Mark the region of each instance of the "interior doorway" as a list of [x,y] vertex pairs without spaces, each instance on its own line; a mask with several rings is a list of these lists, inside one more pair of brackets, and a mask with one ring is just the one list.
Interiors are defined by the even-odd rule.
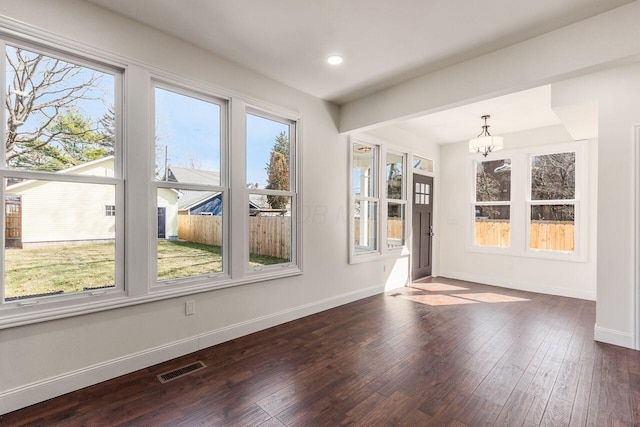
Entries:
[[412,244],[412,280],[415,280],[432,275],[432,240],[434,235],[433,230],[433,177],[426,176],[418,174],[413,174],[413,195],[412,218],[413,243]]

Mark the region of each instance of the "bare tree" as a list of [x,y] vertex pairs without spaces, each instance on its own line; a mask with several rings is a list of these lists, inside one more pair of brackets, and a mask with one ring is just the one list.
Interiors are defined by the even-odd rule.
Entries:
[[28,157],[32,152],[36,157],[46,147],[66,137],[81,137],[89,131],[96,132],[99,128],[91,129],[84,128],[76,132],[68,126],[56,126],[56,122],[63,114],[76,107],[79,101],[99,100],[97,83],[101,76],[100,73],[90,72],[84,67],[18,48],[11,48],[7,52],[6,59],[8,70],[7,75],[8,85],[5,104],[7,113],[6,148],[7,162],[11,165],[15,159]]

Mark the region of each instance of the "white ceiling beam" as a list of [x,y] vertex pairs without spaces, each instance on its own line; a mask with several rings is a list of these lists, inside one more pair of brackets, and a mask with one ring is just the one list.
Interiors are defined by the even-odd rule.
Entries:
[[640,60],[640,0],[579,22],[497,51],[424,75],[345,104],[340,107],[340,132],[347,133],[362,131],[408,119],[509,93],[559,81],[571,77]]

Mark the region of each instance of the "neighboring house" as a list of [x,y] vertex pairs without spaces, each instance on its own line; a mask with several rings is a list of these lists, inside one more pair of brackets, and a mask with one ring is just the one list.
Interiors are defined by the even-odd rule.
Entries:
[[[183,190],[179,190],[180,195],[178,201],[178,215],[222,215],[222,194],[218,192]],[[220,185],[220,175],[218,172],[179,167],[173,166],[169,166],[167,171],[168,181],[172,182],[181,183],[212,185]],[[250,212],[258,211],[263,208],[251,198],[249,204],[249,208]]]
[[[61,244],[97,243],[112,241],[115,236],[115,188],[110,185],[63,182],[54,182],[35,180],[28,180],[6,187],[5,205],[11,204],[12,212],[20,221],[11,223],[12,227],[17,224],[18,229],[13,229],[11,246],[25,248]],[[177,207],[178,193],[170,189],[159,189],[158,194],[158,206],[165,208],[166,224],[166,236],[177,236]],[[114,157],[110,156],[57,172],[61,174],[73,174],[114,177]],[[6,225],[9,226],[9,214]]]

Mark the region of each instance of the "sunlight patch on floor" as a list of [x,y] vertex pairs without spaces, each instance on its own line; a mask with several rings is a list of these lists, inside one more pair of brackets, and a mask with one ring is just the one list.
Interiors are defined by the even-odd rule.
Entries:
[[476,301],[488,303],[518,302],[527,301],[531,301],[528,299],[511,296],[492,293],[466,293],[464,294],[457,294],[456,296]]
[[439,292],[447,291],[470,290],[467,288],[451,285],[440,283],[412,283],[409,288],[415,288],[420,289],[424,291]]
[[402,298],[423,304],[434,306],[454,305],[469,304],[475,304],[479,302],[466,299],[458,298],[448,295],[403,295]]

